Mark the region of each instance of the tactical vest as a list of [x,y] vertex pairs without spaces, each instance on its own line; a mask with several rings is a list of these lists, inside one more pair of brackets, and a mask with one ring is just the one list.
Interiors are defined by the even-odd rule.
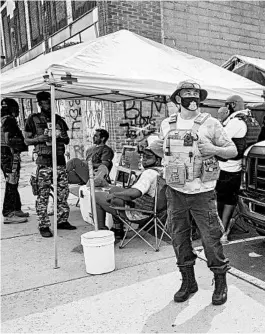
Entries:
[[[42,113],[37,113],[32,115],[32,119],[35,125],[36,133],[33,137],[37,137],[44,134],[45,130],[47,127],[48,120],[47,119]],[[44,142],[35,145],[35,149],[37,154],[41,156],[42,155],[52,155],[52,145],[48,145]],[[65,151],[65,147],[63,143],[56,141],[56,146],[57,156],[62,155],[64,155]],[[58,122],[60,116],[56,115],[56,126],[59,125]]]
[[243,113],[240,113],[235,116],[239,119],[244,121],[247,127],[247,132],[244,138],[231,138],[237,147],[238,155],[230,160],[238,160],[243,158],[244,152],[248,147],[258,142],[259,135],[261,131],[261,128],[255,117],[252,116],[250,112],[247,115]]
[[5,136],[5,132],[3,130],[2,132],[2,128],[6,119],[11,116],[7,115],[2,117],[1,116],[1,146],[8,146],[6,142]]
[[177,130],[177,115],[172,115],[169,120],[170,130],[167,135],[164,142],[164,149],[165,155],[164,159],[165,171],[165,178],[167,185],[168,185],[174,188],[183,188],[187,182],[191,182],[198,177],[203,182],[213,181],[218,179],[220,171],[219,165],[217,159],[214,157],[207,159],[203,159],[197,145],[199,139],[198,134],[199,127],[211,116],[207,113],[200,113],[195,119],[192,129]]

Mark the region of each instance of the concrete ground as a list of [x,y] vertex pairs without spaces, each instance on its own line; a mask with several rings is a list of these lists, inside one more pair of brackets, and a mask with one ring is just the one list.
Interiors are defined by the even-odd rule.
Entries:
[[[70,222],[79,228],[74,231],[58,231],[58,269],[54,269],[54,238],[44,239],[39,235],[34,210],[34,198],[26,180],[33,166],[29,160],[23,167],[20,191],[25,210],[29,209],[31,213],[28,223],[16,225],[2,225],[2,243],[1,253],[2,267],[2,306],[2,333],[130,333],[265,333],[265,291],[248,282],[238,278],[233,274],[228,274],[229,295],[227,303],[221,306],[212,306],[211,299],[213,289],[212,274],[208,269],[202,253],[198,247],[199,258],[196,265],[196,275],[200,290],[186,302],[177,304],[172,301],[173,295],[181,283],[180,274],[176,269],[174,252],[170,244],[163,242],[159,252],[155,252],[137,238],[122,250],[115,244],[115,271],[102,275],[87,275],[80,238],[83,233],[92,230],[92,226],[85,223],[82,219],[79,208],[75,207],[76,198],[70,196],[71,213]],[[148,238],[152,243],[153,237],[149,234]]]

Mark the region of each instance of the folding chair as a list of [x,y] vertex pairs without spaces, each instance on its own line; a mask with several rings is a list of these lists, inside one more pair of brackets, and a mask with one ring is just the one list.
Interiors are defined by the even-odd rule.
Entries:
[[[162,212],[166,210],[167,203],[165,194],[166,188],[166,184],[164,179],[159,176],[158,175],[157,180],[154,202],[154,206],[153,210],[144,210],[137,208],[132,208],[116,206],[111,207],[117,210],[117,219],[124,224],[125,227],[127,227],[125,234],[118,248],[123,248],[137,236],[139,237],[155,251],[159,251],[159,248],[164,235],[165,234],[171,239],[171,238],[167,231],[167,220],[164,224],[159,216]],[[124,213],[128,210],[134,212],[139,212],[144,214],[148,216],[142,220],[137,221],[129,219]],[[155,237],[155,247],[149,243],[141,233],[142,232],[148,233],[154,227]],[[129,231],[132,231],[133,236],[125,240]],[[139,224],[140,228],[141,229],[137,230],[131,224]],[[158,229],[162,231],[160,238],[158,238]]]

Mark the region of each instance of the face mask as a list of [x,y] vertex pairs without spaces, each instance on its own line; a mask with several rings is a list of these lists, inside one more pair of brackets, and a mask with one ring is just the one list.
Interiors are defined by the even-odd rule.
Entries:
[[230,103],[226,105],[230,113],[230,114],[234,112],[235,111],[233,107],[232,108],[232,103]]
[[182,97],[181,100],[181,105],[185,108],[191,111],[194,111],[198,109],[199,105],[200,99],[195,97]]

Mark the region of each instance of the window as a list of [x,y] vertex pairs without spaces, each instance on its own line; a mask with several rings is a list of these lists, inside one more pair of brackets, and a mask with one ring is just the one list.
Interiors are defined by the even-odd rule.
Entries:
[[29,17],[30,29],[31,43],[32,47],[38,44],[39,43],[43,40],[43,21],[41,13],[42,9],[42,5],[41,1],[28,1]]
[[12,35],[12,41],[14,45],[14,49],[15,53],[17,56],[23,53],[28,50],[27,34],[26,29],[26,23],[25,12],[24,1],[16,1],[15,6],[16,6],[14,10],[14,31],[12,27],[11,33]]
[[90,11],[96,7],[96,1],[74,1],[72,0],[72,4],[73,20],[75,20],[87,12]]
[[66,2],[64,1],[47,1],[47,0],[43,3],[45,4],[45,9],[47,17],[49,35],[55,34],[54,33],[67,25],[67,17]]

